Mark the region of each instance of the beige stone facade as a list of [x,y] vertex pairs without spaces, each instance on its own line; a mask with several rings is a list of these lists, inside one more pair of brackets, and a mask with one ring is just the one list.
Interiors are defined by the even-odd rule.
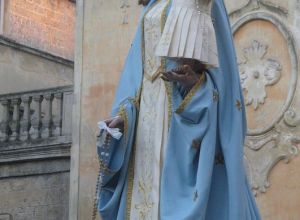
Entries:
[[[237,1],[225,0],[232,24],[245,98],[247,102],[247,116],[249,124],[248,136],[245,146],[245,161],[250,181],[264,220],[293,220],[300,219],[299,203],[300,191],[299,183],[300,177],[299,166],[300,160],[297,154],[297,145],[299,141],[299,110],[300,100],[298,87],[299,39],[300,6],[299,1],[293,0],[286,1],[268,0],[241,0]],[[71,182],[73,183],[71,190],[70,219],[84,219],[91,215],[95,181],[98,167],[95,149],[96,121],[108,117],[115,90],[123,64],[137,25],[141,8],[135,0],[114,1],[82,1],[77,1],[78,13],[75,70],[75,117],[81,119],[75,125],[73,132],[73,138]],[[287,164],[282,159],[292,161]]]
[[[300,211],[296,208],[300,205],[299,166],[300,160],[298,154],[299,140],[299,100],[299,45],[300,41],[299,34],[299,1],[290,0],[286,1],[269,0],[257,1],[240,1],[236,5],[234,1],[226,0],[232,24],[242,83],[246,104],[248,124],[248,135],[245,146],[245,157],[251,183],[264,220],[292,220],[300,218]],[[287,164],[283,161],[291,162]]]
[[[0,0],[0,199],[0,219],[54,219],[91,220],[98,167],[95,145],[97,130],[97,121],[108,117],[121,72],[137,26],[142,7],[137,4],[137,0],[77,0],[75,5],[74,1],[64,0],[40,0],[36,1]],[[300,141],[300,94],[299,90],[300,4],[298,0],[225,0],[231,22],[236,48],[242,86],[246,103],[248,126],[248,134],[245,145],[245,163],[251,185],[262,214],[263,220],[300,220],[300,158],[297,154]],[[75,73],[73,77],[73,56],[75,44]],[[75,6],[77,10],[77,20],[75,28]],[[71,164],[69,159],[71,153]]]

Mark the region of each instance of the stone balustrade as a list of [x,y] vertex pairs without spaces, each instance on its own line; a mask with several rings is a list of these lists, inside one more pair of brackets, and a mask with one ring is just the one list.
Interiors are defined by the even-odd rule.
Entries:
[[27,146],[31,146],[37,144],[45,143],[49,145],[52,142],[62,143],[71,142],[71,130],[73,86],[60,87],[47,89],[0,95],[0,151],[12,149],[12,147],[8,148],[8,146],[14,146],[18,145]]

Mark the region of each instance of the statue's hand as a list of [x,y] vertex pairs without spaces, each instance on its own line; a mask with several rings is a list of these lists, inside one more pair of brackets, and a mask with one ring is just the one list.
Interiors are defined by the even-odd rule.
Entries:
[[200,74],[198,74],[188,65],[184,65],[182,66],[167,72],[162,72],[161,78],[166,81],[175,82],[177,82],[181,84],[185,89],[190,90],[198,81],[200,77]]
[[139,0],[139,4],[141,4],[145,6],[151,1],[149,0]]
[[111,128],[119,128],[122,132],[124,128],[124,120],[121,116],[117,116],[112,118],[111,118],[104,121],[110,129]]

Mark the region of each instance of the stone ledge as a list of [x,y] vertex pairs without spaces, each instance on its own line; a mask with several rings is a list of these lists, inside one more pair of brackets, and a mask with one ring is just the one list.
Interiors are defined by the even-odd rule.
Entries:
[[24,176],[28,176],[39,175],[57,173],[65,172],[69,172],[70,170],[70,159],[68,158],[55,158],[57,159],[38,160],[34,161],[30,161],[11,163],[5,163],[0,165],[0,179]]
[[62,137],[56,138],[54,137],[47,140],[42,140],[38,143],[28,142],[23,143],[20,145],[12,145],[4,146],[0,148],[0,164],[4,163],[22,161],[28,161],[45,159],[52,158],[57,158],[70,157],[70,152],[71,142],[70,137]]
[[9,99],[19,98],[23,96],[23,95],[32,96],[40,93],[41,94],[54,93],[52,94],[59,92],[66,92],[73,93],[74,87],[73,85],[67,85],[63,86],[59,86],[45,89],[40,89],[24,91],[20,92],[6,93],[0,94],[0,101],[10,98]]

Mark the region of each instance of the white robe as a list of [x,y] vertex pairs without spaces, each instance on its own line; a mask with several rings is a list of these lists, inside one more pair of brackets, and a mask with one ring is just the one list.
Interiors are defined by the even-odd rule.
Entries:
[[135,158],[134,171],[133,188],[131,202],[130,219],[135,220],[154,220],[159,219],[159,205],[161,169],[163,161],[167,138],[168,128],[168,100],[165,85],[162,79],[156,78],[153,82],[152,79],[161,65],[161,59],[155,55],[155,50],[161,36],[162,14],[168,4],[168,0],[161,0],[145,15],[144,22],[144,41],[145,45],[144,62],[144,76],[141,94],[140,108],[137,129],[137,133],[135,143]]

